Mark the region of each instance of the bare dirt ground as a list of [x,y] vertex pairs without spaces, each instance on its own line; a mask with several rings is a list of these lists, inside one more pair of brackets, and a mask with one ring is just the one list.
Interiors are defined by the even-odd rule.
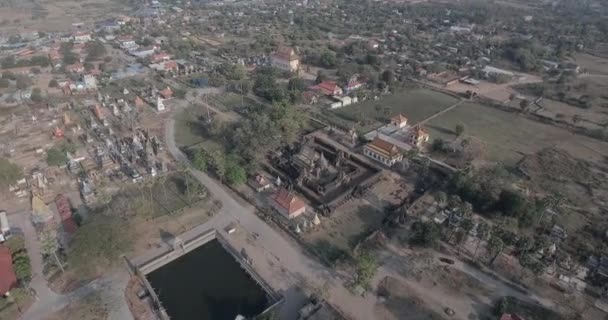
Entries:
[[375,311],[377,320],[421,320],[444,319],[444,317],[431,310],[424,301],[412,293],[411,288],[404,282],[392,277],[385,277],[378,286],[378,293],[385,297],[386,301],[382,304],[376,304]]
[[542,82],[542,78],[534,75],[522,73],[516,73],[514,80],[504,84],[497,84],[482,80],[476,85],[471,85],[463,83],[458,83],[448,86],[446,89],[458,93],[464,93],[467,91],[472,91],[477,92],[478,95],[501,102],[507,101],[512,93],[517,93],[511,86]]
[[608,75],[608,59],[593,55],[585,53],[577,53],[574,58],[574,62],[578,64],[582,68],[586,71],[591,74],[601,74]]
[[[51,0],[44,0],[35,2],[21,1],[9,7],[2,7],[0,11],[0,21],[7,20],[8,22],[0,26],[0,30],[18,30],[22,31],[27,30],[32,31],[43,30],[48,32],[63,31],[71,29],[73,23],[80,22],[89,23],[100,19],[105,16],[114,15],[123,11],[127,8],[116,1],[106,0],[85,0],[81,1]],[[92,26],[85,26],[88,28]]]
[[107,319],[108,311],[102,300],[100,294],[93,293],[84,298],[76,300],[60,310],[48,316],[45,320],[61,320],[68,319],[91,320]]

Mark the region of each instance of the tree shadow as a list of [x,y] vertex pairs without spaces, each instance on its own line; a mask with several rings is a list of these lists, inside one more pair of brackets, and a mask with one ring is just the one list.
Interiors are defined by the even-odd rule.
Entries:
[[174,245],[176,238],[177,237],[173,234],[161,228],[160,227],[159,232],[160,238],[162,242],[171,247]]

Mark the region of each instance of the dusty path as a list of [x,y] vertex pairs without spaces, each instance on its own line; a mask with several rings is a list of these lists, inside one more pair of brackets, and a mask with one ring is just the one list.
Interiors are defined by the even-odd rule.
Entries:
[[[238,222],[241,229],[250,235],[256,234],[255,241],[246,246],[247,252],[254,262],[257,271],[265,277],[269,283],[279,286],[285,290],[303,281],[314,286],[320,287],[328,282],[328,301],[337,307],[354,319],[369,320],[374,319],[373,311],[376,300],[371,294],[364,298],[353,295],[339,282],[335,280],[334,271],[324,266],[306,254],[294,243],[288,240],[280,233],[269,226],[256,215],[252,206],[238,201],[221,185],[204,173],[190,168],[191,173],[207,188],[214,198],[222,202],[222,209],[221,213],[231,217],[234,221]],[[179,161],[189,164],[185,155],[177,148],[174,138],[174,120],[170,119],[165,125],[165,139],[169,152]],[[278,269],[283,272],[268,272]]]

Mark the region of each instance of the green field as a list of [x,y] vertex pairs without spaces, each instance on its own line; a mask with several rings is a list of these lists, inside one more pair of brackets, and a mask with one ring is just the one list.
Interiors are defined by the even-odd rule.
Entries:
[[461,123],[465,125],[465,135],[469,136],[482,142],[485,157],[491,161],[498,161],[508,164],[514,164],[527,154],[532,154],[541,149],[548,147],[555,147],[563,149],[578,158],[595,161],[603,161],[604,157],[608,156],[608,143],[580,135],[576,135],[565,129],[535,121],[521,114],[508,112],[471,102],[467,102],[430,121],[424,128],[430,133],[431,139],[440,138],[451,140],[455,138],[454,129],[457,124]]
[[205,112],[202,107],[191,106],[175,115],[175,140],[178,147],[191,146],[204,142],[206,140],[199,128],[201,124],[198,118],[204,114]]
[[407,117],[410,124],[418,122],[458,102],[457,98],[435,91],[422,88],[415,88],[413,89],[403,89],[403,91],[384,96],[375,101],[372,99],[335,110],[334,114],[348,121],[357,122],[363,117],[366,119],[366,123],[358,128],[365,132],[386,124],[387,119],[400,113]]
[[226,112],[231,111],[238,112],[241,108],[246,107],[255,107],[260,105],[259,103],[250,98],[246,96],[242,96],[239,94],[229,92],[216,96],[212,97],[210,103],[211,103],[220,110]]

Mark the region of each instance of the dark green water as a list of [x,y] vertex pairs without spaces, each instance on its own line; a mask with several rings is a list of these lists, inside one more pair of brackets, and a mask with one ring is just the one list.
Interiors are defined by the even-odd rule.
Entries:
[[265,293],[232,256],[222,246],[216,239],[206,244],[151,273],[147,277],[171,319],[176,320],[234,320],[238,314],[249,317],[260,314],[268,305],[268,299]]

